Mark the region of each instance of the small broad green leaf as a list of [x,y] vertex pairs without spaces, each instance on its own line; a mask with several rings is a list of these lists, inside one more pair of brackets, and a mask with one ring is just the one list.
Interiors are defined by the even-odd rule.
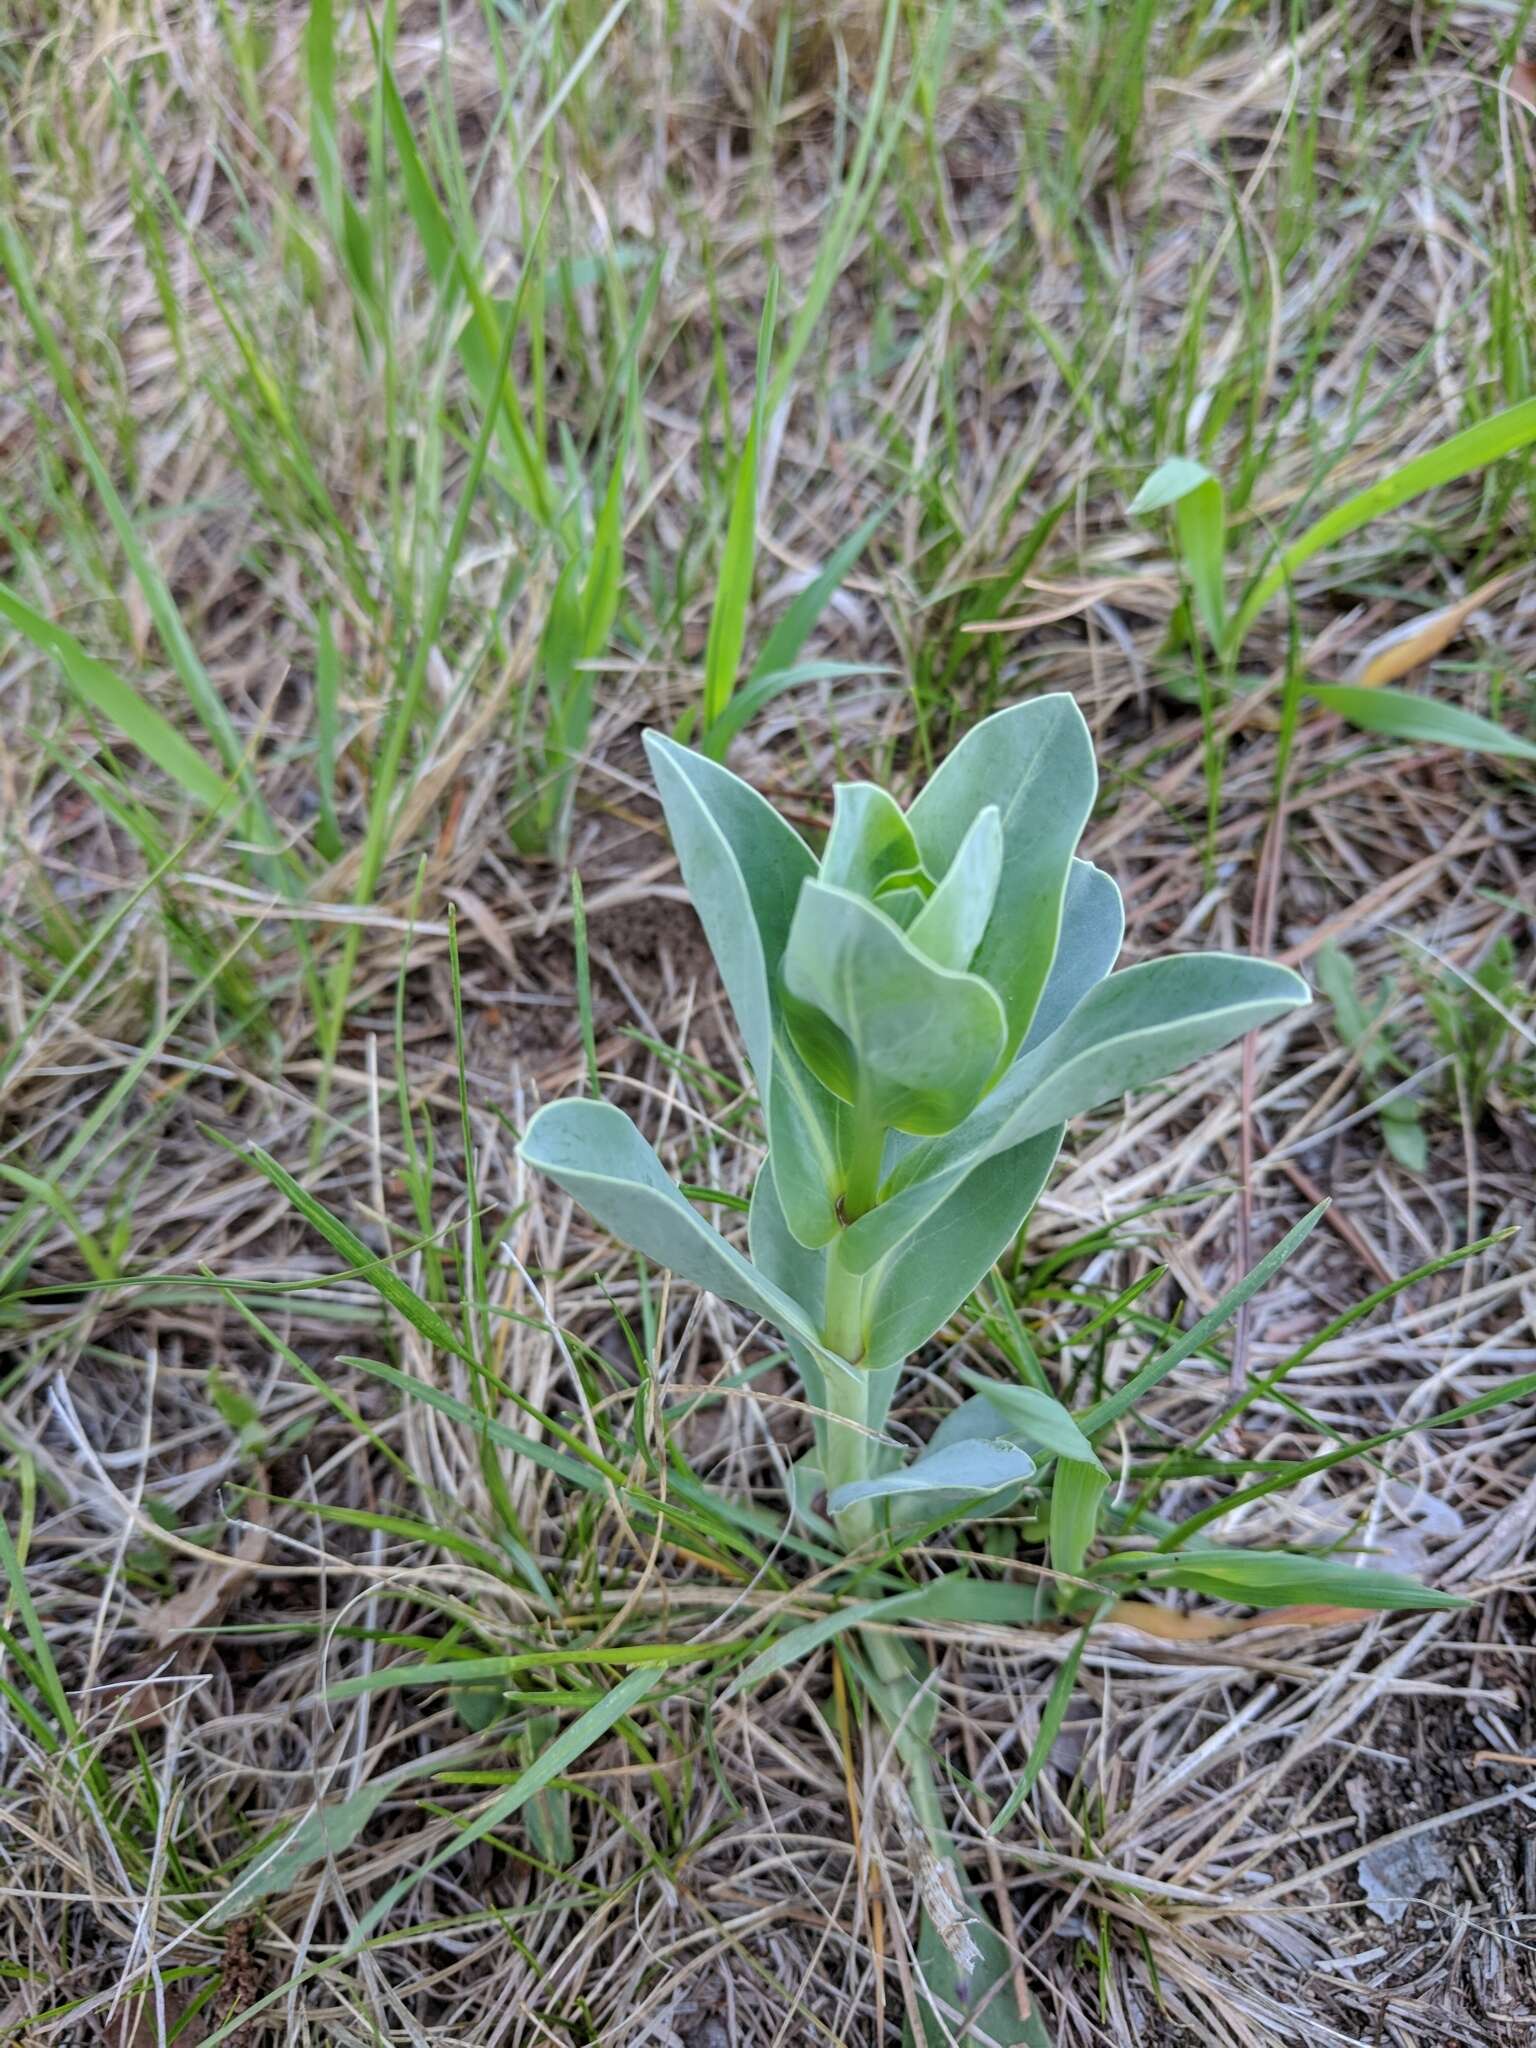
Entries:
[[[980,1496],[963,1488],[911,1491],[892,1499],[890,1523],[894,1531],[921,1525],[933,1526],[936,1518],[946,1515],[959,1519],[967,1512],[996,1517],[1011,1507],[1024,1491],[1028,1480],[1022,1475],[1004,1486]],[[982,1396],[971,1396],[945,1416],[918,1457],[922,1465],[939,1455],[980,1440],[1018,1444],[1019,1435],[1007,1417]],[[929,1597],[946,1608],[947,1618],[981,1619],[990,1617],[983,1603],[964,1613],[966,1582],[957,1576],[948,1597],[936,1590],[936,1582],[930,1582],[920,1603],[912,1609],[914,1617],[939,1618],[938,1606],[930,1606]],[[1015,1588],[1008,1619],[1017,1620],[1026,1612],[1025,1601]]]
[[1418,1104],[1410,1099],[1398,1097],[1384,1103],[1377,1110],[1384,1140],[1391,1156],[1409,1172],[1424,1173],[1428,1165],[1428,1140],[1421,1124]]
[[921,1455],[930,1455],[951,1445],[980,1439],[1014,1441],[1017,1433],[1003,1412],[980,1394],[965,1398],[947,1413],[935,1429]]
[[956,1129],[906,1153],[891,1174],[883,1203],[849,1227],[841,1253],[852,1271],[865,1271],[906,1243],[980,1162],[1096,1105],[1155,1080],[1243,1036],[1246,1032],[1310,1000],[1306,984],[1288,969],[1264,961],[1215,953],[1153,960],[1112,975],[1092,989],[1053,1034],[1016,1062],[975,1113]]
[[1360,999],[1356,969],[1335,942],[1329,941],[1319,949],[1314,967],[1318,988],[1333,1006],[1337,1028],[1346,1045],[1354,1049],[1366,1038],[1375,1020]]
[[907,1465],[893,1471],[842,1485],[828,1499],[829,1510],[837,1514],[860,1501],[909,1495],[952,1495],[962,1498],[990,1495],[1028,1480],[1035,1471],[1035,1462],[1022,1448],[1005,1438],[954,1441],[924,1452]]
[[819,882],[862,897],[874,897],[881,884],[920,865],[917,847],[904,814],[891,796],[875,784],[840,784],[835,788],[833,822],[818,871]]
[[1145,482],[1129,509],[1134,517],[1172,506],[1181,559],[1202,618],[1214,646],[1222,646],[1226,627],[1225,578],[1225,520],[1223,492],[1218,480],[1202,463],[1176,456],[1163,462]]
[[[1109,1479],[1096,1458],[1089,1462],[1064,1457],[1060,1459],[1053,1474],[1049,1513],[1049,1542],[1052,1570],[1073,1579],[1082,1573],[1089,1548],[1097,1532],[1100,1504]],[[1064,1604],[1070,1604],[1080,1589],[1064,1585],[1057,1590]]]
[[1536,762],[1536,744],[1509,732],[1493,722],[1463,708],[1428,697],[1387,688],[1309,683],[1306,690],[1313,699],[1361,730],[1413,742],[1445,746],[1505,758]]
[[449,1697],[453,1710],[472,1732],[481,1733],[505,1714],[507,1705],[505,1686],[494,1683],[480,1682],[450,1688]]
[[993,913],[1001,871],[1003,848],[1001,814],[993,804],[979,812],[942,879],[906,929],[913,944],[937,964],[956,972],[968,968]]
[[1057,692],[999,711],[970,730],[912,803],[908,817],[929,874],[942,878],[982,808],[998,806],[1005,848],[994,913],[970,966],[1001,995],[1008,1019],[1007,1052],[1010,1057],[1027,1033],[1055,957],[1072,854],[1097,796],[1097,772],[1088,730],[1072,697]]
[[1057,949],[1046,985],[1020,1051],[1027,1053],[1058,1029],[1088,992],[1111,972],[1123,939],[1124,911],[1119,889],[1110,876],[1089,862],[1074,858],[1068,880]]
[[838,1367],[795,1302],[714,1231],[681,1193],[632,1121],[612,1104],[574,1098],[545,1106],[532,1120],[519,1147],[520,1157],[580,1201],[589,1214],[616,1237],[689,1281],[766,1320]]
[[873,1368],[894,1364],[918,1351],[953,1316],[1017,1236],[1050,1176],[1065,1131],[1060,1125],[984,1162],[960,1182],[928,1217],[922,1229],[867,1274],[864,1297],[866,1358]]
[[975,1388],[1006,1420],[1009,1434],[1062,1459],[1097,1465],[1097,1453],[1069,1411],[1052,1396],[1034,1387],[989,1379],[963,1366],[959,1377]]
[[1176,1587],[1259,1608],[1318,1603],[1377,1610],[1455,1609],[1470,1604],[1466,1599],[1397,1574],[1337,1558],[1212,1546],[1183,1552],[1121,1554],[1101,1561],[1095,1573],[1154,1586]]
[[208,1914],[208,1924],[217,1927],[242,1917],[264,1898],[290,1891],[306,1869],[349,1848],[386,1800],[402,1791],[406,1783],[433,1768],[431,1759],[422,1759],[400,1771],[364,1782],[353,1794],[335,1804],[318,1806],[276,1843],[257,1850],[237,1881]]
[[974,1107],[996,1071],[1004,1051],[1007,1023],[998,995],[977,976],[949,972],[924,957],[892,922],[861,897],[811,881],[802,887],[783,963],[783,1006],[794,1047],[829,1092],[899,1130],[929,1134],[950,1130]]
[[645,734],[645,746],[684,879],[708,938],[765,1101],[770,1087],[776,979],[801,885],[815,872],[815,860],[799,836],[756,791],[729,771],[651,730]]
[[953,1854],[927,1872],[928,1882],[943,1898],[943,1931],[926,1906],[921,1917],[918,1947],[919,1978],[906,2017],[903,2048],[1051,2048],[1051,2037],[1035,2007],[1020,2008],[1017,1961],[988,1919],[979,1900],[966,1881]]

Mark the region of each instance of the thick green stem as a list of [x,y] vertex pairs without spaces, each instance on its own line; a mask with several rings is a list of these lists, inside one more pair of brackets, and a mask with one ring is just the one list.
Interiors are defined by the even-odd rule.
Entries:
[[861,1362],[865,1347],[862,1312],[865,1277],[846,1269],[835,1242],[826,1255],[823,1337],[830,1349],[853,1364]]
[[[825,1477],[829,1495],[846,1485],[868,1477],[877,1440],[867,1429],[869,1376],[857,1366],[851,1371],[832,1369],[825,1374],[826,1403],[832,1417],[826,1426]],[[860,1501],[837,1515],[836,1522],[846,1548],[855,1549],[875,1531],[875,1502]],[[828,1266],[836,1265],[835,1253]]]
[[852,1223],[876,1206],[883,1159],[886,1130],[878,1116],[865,1105],[857,1104],[854,1109],[851,1149],[846,1171],[842,1206],[844,1221]]

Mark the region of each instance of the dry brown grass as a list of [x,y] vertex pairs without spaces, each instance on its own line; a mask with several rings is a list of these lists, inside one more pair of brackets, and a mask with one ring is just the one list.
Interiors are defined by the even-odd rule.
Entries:
[[[389,684],[390,605],[370,620],[349,591],[342,550],[234,425],[257,417],[228,330],[180,235],[166,228],[167,288],[133,216],[142,161],[112,98],[133,77],[150,154],[237,295],[376,587],[391,591],[379,365],[364,360],[334,276],[297,293],[284,209],[308,204],[301,9],[258,10],[250,103],[218,11],[151,4],[26,9],[0,32],[9,113],[5,201],[67,331],[73,369],[276,815],[307,833],[314,615],[333,607],[351,739],[337,779],[350,850],[303,909],[311,945],[361,926],[352,1005],[326,1101],[292,915],[208,831],[43,1008],[55,962],[41,948],[54,915],[89,925],[144,882],[133,841],[46,743],[100,758],[48,666],[13,645],[0,657],[0,1017],[30,1036],[0,1096],[0,1161],[67,1188],[121,1279],[88,1291],[76,1229],[47,1218],[0,1306],[7,1522],[26,1533],[27,1582],[93,1771],[50,1755],[38,1728],[0,1700],[0,2041],[194,2045],[252,2003],[245,2043],[863,2043],[898,2037],[914,1897],[880,1740],[840,1721],[824,1658],[721,1707],[705,1676],[640,1718],[650,1757],[611,1737],[576,1772],[576,1843],[557,1875],[514,1824],[424,1879],[381,1940],[337,1962],[362,1911],[484,1794],[411,1782],[356,1839],[231,1929],[205,1915],[248,1837],[422,1758],[482,1768],[494,1759],[438,1693],[325,1694],[463,1618],[511,1648],[541,1624],[506,1579],[377,1521],[434,1503],[444,1527],[481,1536],[496,1525],[473,1442],[429,1407],[399,1401],[348,1355],[386,1356],[466,1399],[465,1372],[384,1312],[235,1147],[259,1143],[425,1285],[430,1263],[406,1182],[392,1018],[404,958],[404,1077],[417,1139],[434,1128],[430,1232],[462,1242],[448,916],[463,950],[467,1068],[478,1202],[509,1223],[494,1278],[493,1362],[505,1381],[596,1443],[595,1402],[632,1425],[617,1321],[648,1319],[664,1395],[634,1425],[638,1452],[671,1428],[710,1483],[775,1512],[804,1427],[780,1376],[693,1408],[760,1340],[719,1306],[643,1277],[549,1189],[528,1184],[511,1128],[583,1077],[565,873],[512,851],[503,802],[515,773],[543,567],[483,659],[477,621],[497,603],[520,542],[482,509],[430,676],[425,739],[375,906],[347,909]],[[1255,876],[1272,809],[1283,607],[1266,614],[1247,655],[1261,682],[1221,715],[1226,750],[1210,864],[1199,714],[1165,693],[1177,582],[1160,533],[1128,525],[1171,389],[1234,394],[1229,453],[1243,420],[1269,422],[1245,548],[1316,488],[1327,499],[1448,432],[1527,344],[1530,111],[1499,84],[1505,18],[1478,6],[1320,14],[1292,43],[1267,15],[1158,26],[1131,168],[1115,180],[1113,115],[1084,110],[1112,39],[1037,7],[960,14],[931,126],[914,113],[775,427],[758,612],[765,616],[865,513],[901,493],[817,650],[882,672],[780,700],[732,758],[798,818],[815,822],[835,773],[907,780],[980,707],[1042,686],[1071,689],[1095,732],[1110,795],[1089,848],[1126,892],[1130,954],[1255,940]],[[1519,2043],[1536,2027],[1536,1718],[1531,1707],[1536,1424],[1517,1406],[1411,1438],[1245,1510],[1232,1540],[1314,1542],[1354,1531],[1402,1566],[1476,1597],[1464,1612],[1166,1641],[1116,1622],[1092,1635],[1067,1721],[1030,1801],[1000,1839],[983,1836],[1026,1756],[1068,1637],[1047,1625],[927,1632],[940,1655],[941,1739],[973,1876],[988,1891],[1030,1982],[1070,2043]],[[1116,1380],[1141,1360],[1145,1333],[1122,1325],[1097,1359],[1073,1348],[1093,1301],[1164,1261],[1172,1275],[1142,1306],[1206,1308],[1240,1267],[1244,1147],[1253,1157],[1248,1227],[1259,1250],[1325,1190],[1329,1222],[1254,1309],[1237,1366],[1251,1381],[1380,1283],[1481,1236],[1508,1233],[1324,1346],[1219,1447],[1255,1460],[1366,1436],[1536,1368],[1535,1139],[1511,1072],[1475,1122],[1460,1116],[1423,1002],[1435,961],[1467,972],[1507,933],[1529,990],[1536,802],[1527,770],[1383,747],[1309,716],[1289,784],[1272,894],[1273,945],[1304,968],[1334,938],[1371,982],[1395,970],[1399,1048],[1433,1104],[1430,1171],[1387,1160],[1356,1061],[1316,1009],[1078,1134],[1029,1237],[1031,1259],[1103,1234],[1026,1300],[1033,1338],[1052,1365]],[[707,619],[720,473],[711,295],[739,400],[765,277],[767,230],[790,301],[806,286],[822,226],[841,107],[857,109],[876,61],[862,6],[795,41],[777,126],[762,122],[773,33],[766,13],[635,9],[552,131],[563,247],[614,236],[663,254],[623,653],[608,668],[580,790],[598,1055],[606,1087],[689,1178],[740,1192],[757,1158],[740,1103],[749,1085],[645,784],[637,731],[690,701]],[[13,298],[0,298],[3,571],[178,714],[175,682],[62,430]],[[1524,570],[1532,513],[1526,475],[1495,496],[1480,484],[1409,507],[1297,591],[1296,631],[1317,673],[1423,602]],[[654,1619],[658,1634],[723,1638],[819,1593],[730,1581],[529,1466],[504,1475],[568,1622],[599,1599]],[[537,67],[500,123],[481,10],[407,8],[397,70],[417,115],[450,75],[494,264],[516,259],[518,123],[543,102]],[[1536,591],[1524,573],[1475,616],[1433,686],[1514,722],[1536,647]],[[941,695],[936,688],[974,580],[994,572],[1049,506],[1068,502],[1009,617]],[[1436,1843],[1446,1868],[1394,1925],[1366,1910],[1360,1859],[1387,1838]],[[262,1023],[243,1035],[194,985],[172,918],[244,954]],[[566,322],[551,414],[584,420],[604,374],[598,293]],[[1165,1386],[1144,1427],[1176,1444],[1222,1411],[1228,1373],[1201,1360]],[[425,382],[442,362],[407,234],[397,283],[400,360]],[[924,1432],[947,1398],[940,1350],[912,1376],[898,1424]],[[364,1436],[233,1305],[238,1296],[373,1434]],[[260,1414],[243,1444],[213,1399],[212,1373]],[[347,35],[352,88],[372,77],[354,21]],[[608,1361],[606,1384],[574,1373],[573,1344]],[[1169,1489],[1174,1514],[1208,1497],[1199,1477]],[[957,1327],[950,1350],[988,1357],[984,1332]]]

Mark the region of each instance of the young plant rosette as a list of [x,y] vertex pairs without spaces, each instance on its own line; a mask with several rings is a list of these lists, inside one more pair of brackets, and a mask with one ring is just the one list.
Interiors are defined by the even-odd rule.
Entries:
[[[1031,1488],[1049,1493],[1050,1566],[1068,1581],[1082,1570],[1107,1478],[1080,1425],[1042,1388],[995,1384],[959,1403],[918,1456],[905,1462],[883,1429],[902,1365],[945,1325],[1016,1237],[1049,1176],[1068,1120],[1209,1054],[1310,999],[1301,978],[1279,965],[1228,954],[1178,955],[1113,972],[1124,916],[1115,882],[1074,853],[1098,790],[1091,738],[1072,698],[1053,693],[986,718],[958,744],[906,812],[875,784],[840,785],[822,858],[746,782],[653,731],[645,743],[682,872],[715,956],[762,1099],[769,1152],[751,1194],[747,1257],[700,1216],[624,1112],[591,1099],[553,1103],[533,1118],[520,1150],[619,1240],[778,1329],[796,1363],[814,1419],[815,1448],[796,1470],[794,1512],[804,1526],[851,1552],[884,1550],[901,1529],[1002,1510]],[[897,1738],[926,1855],[919,1858],[930,1991],[975,2012],[976,2040],[1044,2042],[1037,2015],[1021,2012],[952,1856],[929,1763],[916,1669],[898,1638],[868,1630],[862,1640],[872,1697]],[[923,2039],[948,2039],[927,2007],[913,2020]]]

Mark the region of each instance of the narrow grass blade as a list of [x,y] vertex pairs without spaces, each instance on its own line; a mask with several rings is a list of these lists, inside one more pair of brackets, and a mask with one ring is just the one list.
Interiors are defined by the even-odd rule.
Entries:
[[737,461],[732,488],[731,508],[706,647],[703,690],[703,728],[706,733],[723,714],[735,689],[745,637],[757,551],[758,464],[766,417],[769,360],[777,306],[778,276],[771,273],[759,328],[754,401],[750,423]]
[[1536,441],[1536,399],[1530,399],[1477,423],[1401,466],[1376,483],[1350,497],[1317,521],[1283,551],[1275,565],[1259,579],[1239,608],[1232,629],[1232,650],[1238,649],[1257,615],[1307,561],[1332,544],[1426,491],[1468,475]]
[[71,634],[42,617],[5,584],[0,582],[0,614],[35,647],[55,660],[74,696],[107,721],[143,755],[158,766],[204,807],[215,812],[230,801],[231,787],[166,718],[104,662],[89,654]]
[[1149,1391],[1199,1349],[1280,1269],[1321,1220],[1329,1204],[1321,1202],[1300,1220],[1260,1262],[1175,1344],[1147,1364],[1123,1387],[1076,1418],[1085,1435],[1092,1437],[1134,1406]]
[[360,1947],[414,1885],[433,1870],[503,1824],[529,1800],[563,1773],[662,1682],[663,1669],[643,1668],[630,1674],[546,1747],[539,1756],[474,1819],[468,1823],[420,1867],[389,1888],[362,1917],[348,1945],[348,1952]]
[[1078,1670],[1090,1633],[1090,1624],[1085,1624],[1079,1632],[1067,1657],[1059,1668],[1042,1711],[1040,1725],[1020,1775],[1004,1805],[988,1825],[987,1833],[996,1835],[1006,1828],[1037,1782],[1063,1724]]
[[1424,696],[1382,687],[1308,683],[1305,690],[1315,701],[1359,729],[1412,742],[1447,746],[1479,753],[1526,761],[1536,761],[1536,745],[1461,707]]
[[335,770],[338,738],[339,662],[329,611],[320,610],[314,674],[316,733],[316,774],[318,813],[314,834],[315,846],[326,860],[339,859],[344,846],[335,806]]
[[795,669],[802,647],[832,598],[890,511],[889,501],[878,508],[837,547],[811,583],[799,592],[766,638],[748,675],[748,685]]

